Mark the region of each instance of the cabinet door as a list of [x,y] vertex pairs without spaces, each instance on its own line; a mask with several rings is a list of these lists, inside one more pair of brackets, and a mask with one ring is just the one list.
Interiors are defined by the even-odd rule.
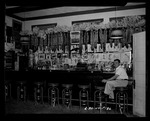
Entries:
[[135,81],[135,89],[133,89],[133,114],[137,115],[141,117],[145,117],[146,115],[146,107],[145,109],[146,103],[146,81],[145,77],[146,79],[145,63],[146,59],[144,58],[146,58],[145,53],[146,55],[145,50],[146,50],[145,39],[145,32],[141,32],[139,33],[133,34],[133,64],[134,62],[133,67],[133,74]]

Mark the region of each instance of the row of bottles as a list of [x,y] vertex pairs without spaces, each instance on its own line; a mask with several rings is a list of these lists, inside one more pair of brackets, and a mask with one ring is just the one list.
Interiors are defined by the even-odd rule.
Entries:
[[[42,54],[40,55],[44,54],[45,57],[44,58],[42,61],[48,65],[50,66],[54,65],[58,65],[58,62],[61,61],[59,65],[64,64],[64,63],[67,64],[74,66],[78,65],[77,64],[78,59],[79,59],[78,57],[74,57],[71,55],[70,59],[69,56],[65,57],[65,60],[63,64],[62,61],[64,61],[60,59],[63,53],[62,49],[60,47],[59,50],[54,51],[46,46],[45,48],[39,46],[37,51],[36,52],[32,52],[34,51],[30,49],[29,52],[29,67],[32,68],[37,65],[38,65],[39,59],[39,55]],[[101,44],[97,44],[97,48],[93,51],[91,49],[91,45],[89,44],[88,43],[87,50],[85,49],[85,45],[82,45],[82,55],[81,55],[78,53],[81,57],[85,55],[87,51],[88,53],[92,52],[94,55],[93,56],[91,55],[92,61],[89,57],[87,58],[88,57],[83,57],[84,62],[88,63],[86,64],[93,63],[97,63],[97,60],[100,61],[104,60],[104,59],[100,59],[102,57],[100,56],[109,55],[113,53],[115,54],[122,54],[122,52],[131,52],[132,49],[130,44],[129,43],[127,48],[126,46],[123,47],[122,48],[119,42],[117,46],[116,47],[114,43],[112,43],[112,46],[110,43],[106,43],[106,47],[105,45],[106,51],[104,52],[103,51],[102,47],[101,49]],[[57,59],[56,58],[55,64],[53,64],[52,59],[51,59],[53,55],[55,55]],[[72,45],[72,49],[79,47],[80,46],[75,46],[73,47]],[[97,58],[95,60],[96,62],[93,62],[93,61],[96,56]],[[105,60],[109,61],[113,61],[114,60],[109,60],[105,59]],[[60,58],[59,56],[58,58],[58,54],[61,54]],[[68,53],[69,53],[67,48],[66,51]],[[100,55],[95,55],[96,53]],[[101,52],[102,53],[97,53],[97,52]],[[113,52],[111,53],[109,53],[109,52]],[[108,53],[105,53],[106,52],[108,52]],[[46,56],[49,55],[48,57]],[[50,59],[47,59],[48,58]],[[66,61],[67,60],[69,61]]]
[[96,52],[94,53],[99,52],[122,52],[131,51],[132,49],[130,44],[126,45],[128,46],[121,47],[121,43],[118,43],[117,47],[114,43],[110,44],[112,43],[106,43],[105,45],[105,49],[104,51],[104,46],[101,44],[97,44],[97,45],[96,49],[95,47],[93,51],[91,48],[91,44],[87,44],[87,50],[85,49],[85,45],[82,45],[82,53],[83,55],[86,51],[89,52]]

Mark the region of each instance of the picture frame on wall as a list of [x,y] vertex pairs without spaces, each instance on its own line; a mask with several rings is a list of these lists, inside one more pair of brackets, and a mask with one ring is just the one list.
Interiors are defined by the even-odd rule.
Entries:
[[68,56],[68,54],[67,53],[63,53],[62,56],[63,58],[67,58]]
[[[126,17],[124,16],[120,16],[122,17],[113,17],[109,18],[109,20],[110,22],[114,20],[114,21],[118,20],[116,21],[120,21]],[[137,16],[141,16],[140,17],[145,19],[145,15],[139,15]]]
[[13,31],[15,31],[20,32],[22,29],[22,23],[20,21],[14,20],[12,22],[12,27]]
[[40,60],[44,60],[45,58],[45,54],[43,53],[39,53],[38,56],[39,61]]
[[80,40],[80,31],[71,31],[70,34],[71,44],[79,44]]
[[41,30],[47,30],[49,28],[53,28],[57,26],[57,23],[52,23],[48,24],[44,24],[32,25],[31,27],[32,31],[34,27],[38,27],[40,31]]
[[[12,22],[12,42],[15,42],[15,48],[17,49],[21,49],[20,37],[20,33],[22,29],[22,23],[20,21],[14,20]],[[10,29],[10,31],[11,31],[11,30]]]
[[120,58],[121,62],[124,63],[130,64],[131,62],[131,57],[132,59],[131,55],[132,57],[131,52],[130,50],[129,52],[125,52],[121,53]]
[[79,26],[79,25],[84,23],[95,24],[99,24],[103,22],[105,20],[102,18],[98,19],[90,19],[77,21],[72,21],[72,25]]
[[10,43],[12,42],[12,27],[8,26],[6,26],[6,33],[7,39],[4,41]]
[[51,55],[52,54],[48,53],[45,55],[45,59],[49,61],[51,60]]

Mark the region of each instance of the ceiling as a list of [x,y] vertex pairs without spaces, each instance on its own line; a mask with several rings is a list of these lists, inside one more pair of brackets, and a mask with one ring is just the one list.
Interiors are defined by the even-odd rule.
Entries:
[[[56,16],[58,17],[62,16],[80,14],[84,14],[92,12],[97,12],[101,10],[108,9],[111,11],[111,10],[115,10],[116,7],[113,3],[112,6],[108,5],[108,6],[102,4],[101,6],[64,6],[59,4],[53,5],[51,4],[50,6],[49,3],[46,7],[46,5],[42,6],[29,6],[25,5],[19,6],[15,6],[7,4],[6,5],[6,15],[23,21],[25,20],[29,20],[40,19],[41,17],[45,18],[56,17]],[[128,3],[122,2],[121,6],[125,7],[128,6],[132,6],[134,5],[139,6],[144,4],[146,3]]]
[[20,20],[24,20],[22,19],[25,18],[15,14],[21,13],[24,14],[24,12],[30,12],[38,10],[41,10],[49,8],[61,7],[59,6],[54,6],[56,7],[52,6],[54,7],[50,6],[6,6],[6,15],[16,18]]

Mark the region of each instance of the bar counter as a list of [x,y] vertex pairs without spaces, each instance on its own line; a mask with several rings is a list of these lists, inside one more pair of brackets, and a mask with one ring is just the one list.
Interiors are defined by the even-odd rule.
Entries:
[[102,80],[104,78],[108,78],[114,75],[114,73],[113,72],[109,72],[93,71],[83,71],[67,70],[50,70],[52,71],[46,70],[31,70],[29,71],[5,71],[4,74],[4,79],[7,80],[21,81],[21,80],[33,82],[36,81],[42,81],[46,80],[48,82],[66,83],[82,83],[86,83],[93,82],[91,81],[95,79]]
[[94,88],[95,84],[94,81],[99,81],[101,86],[105,86],[105,83],[103,83],[100,81],[104,78],[106,79],[111,77],[115,74],[111,72],[92,71],[84,71],[66,70],[50,70],[52,71],[44,70],[31,70],[29,71],[5,71],[4,74],[4,79],[10,81],[12,85],[12,96],[15,97],[16,97],[17,89],[16,85],[18,81],[24,81],[26,82],[27,90],[27,98],[32,100],[34,98],[33,94],[34,90],[34,83],[38,81],[43,82],[45,100],[47,100],[48,87],[48,83],[58,83],[59,85],[58,87],[60,92],[60,96],[61,96],[62,88],[63,90],[62,84],[73,84],[72,91],[72,98],[74,99],[78,99],[79,94],[79,90],[80,90],[78,86],[80,85],[84,85],[85,84],[90,85],[89,92],[90,97],[91,101],[93,98]]

